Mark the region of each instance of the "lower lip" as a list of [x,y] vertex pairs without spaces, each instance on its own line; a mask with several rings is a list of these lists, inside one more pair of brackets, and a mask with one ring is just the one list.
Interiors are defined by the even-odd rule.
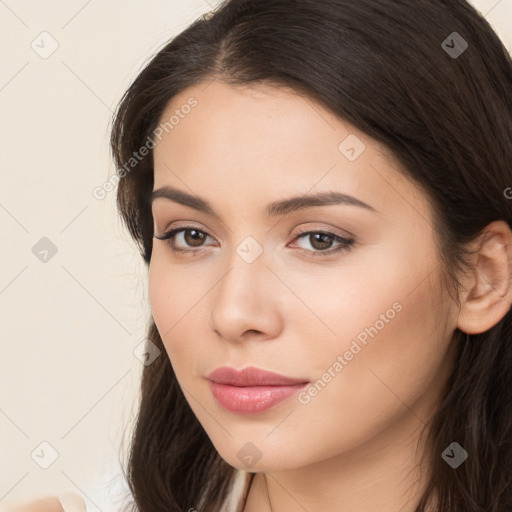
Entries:
[[292,396],[307,386],[308,383],[304,383],[293,385],[263,386],[254,386],[240,387],[222,384],[210,381],[210,388],[214,397],[220,405],[229,411],[241,414],[251,414],[265,411]]

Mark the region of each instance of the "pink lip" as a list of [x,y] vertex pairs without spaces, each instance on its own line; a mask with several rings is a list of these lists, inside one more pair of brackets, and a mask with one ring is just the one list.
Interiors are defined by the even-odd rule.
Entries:
[[221,406],[232,412],[250,414],[264,411],[290,397],[309,383],[304,379],[296,379],[283,376],[276,373],[249,367],[239,370],[229,367],[221,367],[212,372],[207,376],[213,396]]

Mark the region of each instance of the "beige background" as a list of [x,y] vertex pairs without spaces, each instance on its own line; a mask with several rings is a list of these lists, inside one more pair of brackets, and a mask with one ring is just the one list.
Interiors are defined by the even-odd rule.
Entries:
[[[111,0],[44,1],[0,0],[0,43],[3,49],[0,76],[0,223],[2,242],[0,273],[0,328],[2,355],[0,362],[0,508],[41,495],[73,491],[83,495],[89,511],[117,511],[125,490],[120,467],[128,443],[138,399],[138,383],[142,366],[134,353],[144,337],[148,315],[145,269],[132,243],[116,216],[113,191],[100,201],[91,194],[94,188],[103,185],[114,170],[109,158],[108,136],[112,110],[146,59],[166,41],[219,2],[211,0],[155,0],[151,2]],[[474,0],[474,4],[493,25],[508,49],[512,49],[512,0]],[[51,253],[45,236],[58,252]]]

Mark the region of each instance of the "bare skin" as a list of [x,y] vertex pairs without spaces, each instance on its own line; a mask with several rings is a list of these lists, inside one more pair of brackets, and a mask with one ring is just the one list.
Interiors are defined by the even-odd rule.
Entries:
[[8,512],[64,512],[59,499],[55,496],[45,496],[34,500],[23,503],[17,504],[16,506],[8,508]]
[[[336,509],[346,512],[414,512],[424,487],[428,469],[420,464],[423,444],[421,432],[431,417],[453,365],[454,346],[450,342],[456,327],[468,333],[483,332],[497,323],[510,308],[511,232],[503,221],[490,224],[486,240],[475,260],[477,271],[463,278],[462,307],[457,307],[443,287],[427,195],[404,177],[381,145],[311,100],[284,89],[234,87],[216,82],[191,87],[173,99],[160,119],[166,120],[193,95],[199,104],[165,135],[154,150],[155,190],[166,185],[207,200],[220,218],[164,198],[156,198],[152,205],[156,237],[173,228],[187,226],[174,237],[174,245],[191,253],[172,253],[170,241],[155,238],[149,272],[149,298],[154,319],[187,400],[221,456],[233,466],[257,473],[244,512],[317,512]],[[289,399],[264,412],[246,416],[225,410],[213,397],[206,376],[218,366],[241,368],[250,365],[289,376],[326,384],[316,394]],[[378,212],[352,205],[324,205],[294,211],[277,217],[265,217],[264,208],[269,202],[326,191],[343,192],[369,204]],[[355,240],[349,251],[308,257],[325,249],[310,235],[299,237],[304,231],[330,233]],[[337,147],[350,135],[356,135],[366,149],[352,162]],[[262,252],[250,264],[236,252],[239,245],[254,250],[245,237],[253,237]],[[371,325],[379,331],[351,357],[352,342]],[[249,468],[238,455],[248,442],[257,447],[258,460]],[[339,355],[344,357],[341,371],[333,369]],[[333,237],[327,250],[340,245]],[[270,506],[263,475],[267,477]]]

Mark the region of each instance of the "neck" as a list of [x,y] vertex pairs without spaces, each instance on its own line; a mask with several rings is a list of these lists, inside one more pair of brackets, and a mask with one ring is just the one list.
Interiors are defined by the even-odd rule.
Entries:
[[400,430],[395,424],[392,432],[385,432],[377,439],[373,439],[351,451],[338,456],[322,460],[306,467],[257,473],[254,478],[248,495],[244,512],[323,512],[327,509],[348,512],[372,512],[376,510],[383,512],[414,512],[420,500],[426,484],[427,471],[421,459],[425,442],[420,433],[424,426],[416,416],[407,411],[404,415]]

